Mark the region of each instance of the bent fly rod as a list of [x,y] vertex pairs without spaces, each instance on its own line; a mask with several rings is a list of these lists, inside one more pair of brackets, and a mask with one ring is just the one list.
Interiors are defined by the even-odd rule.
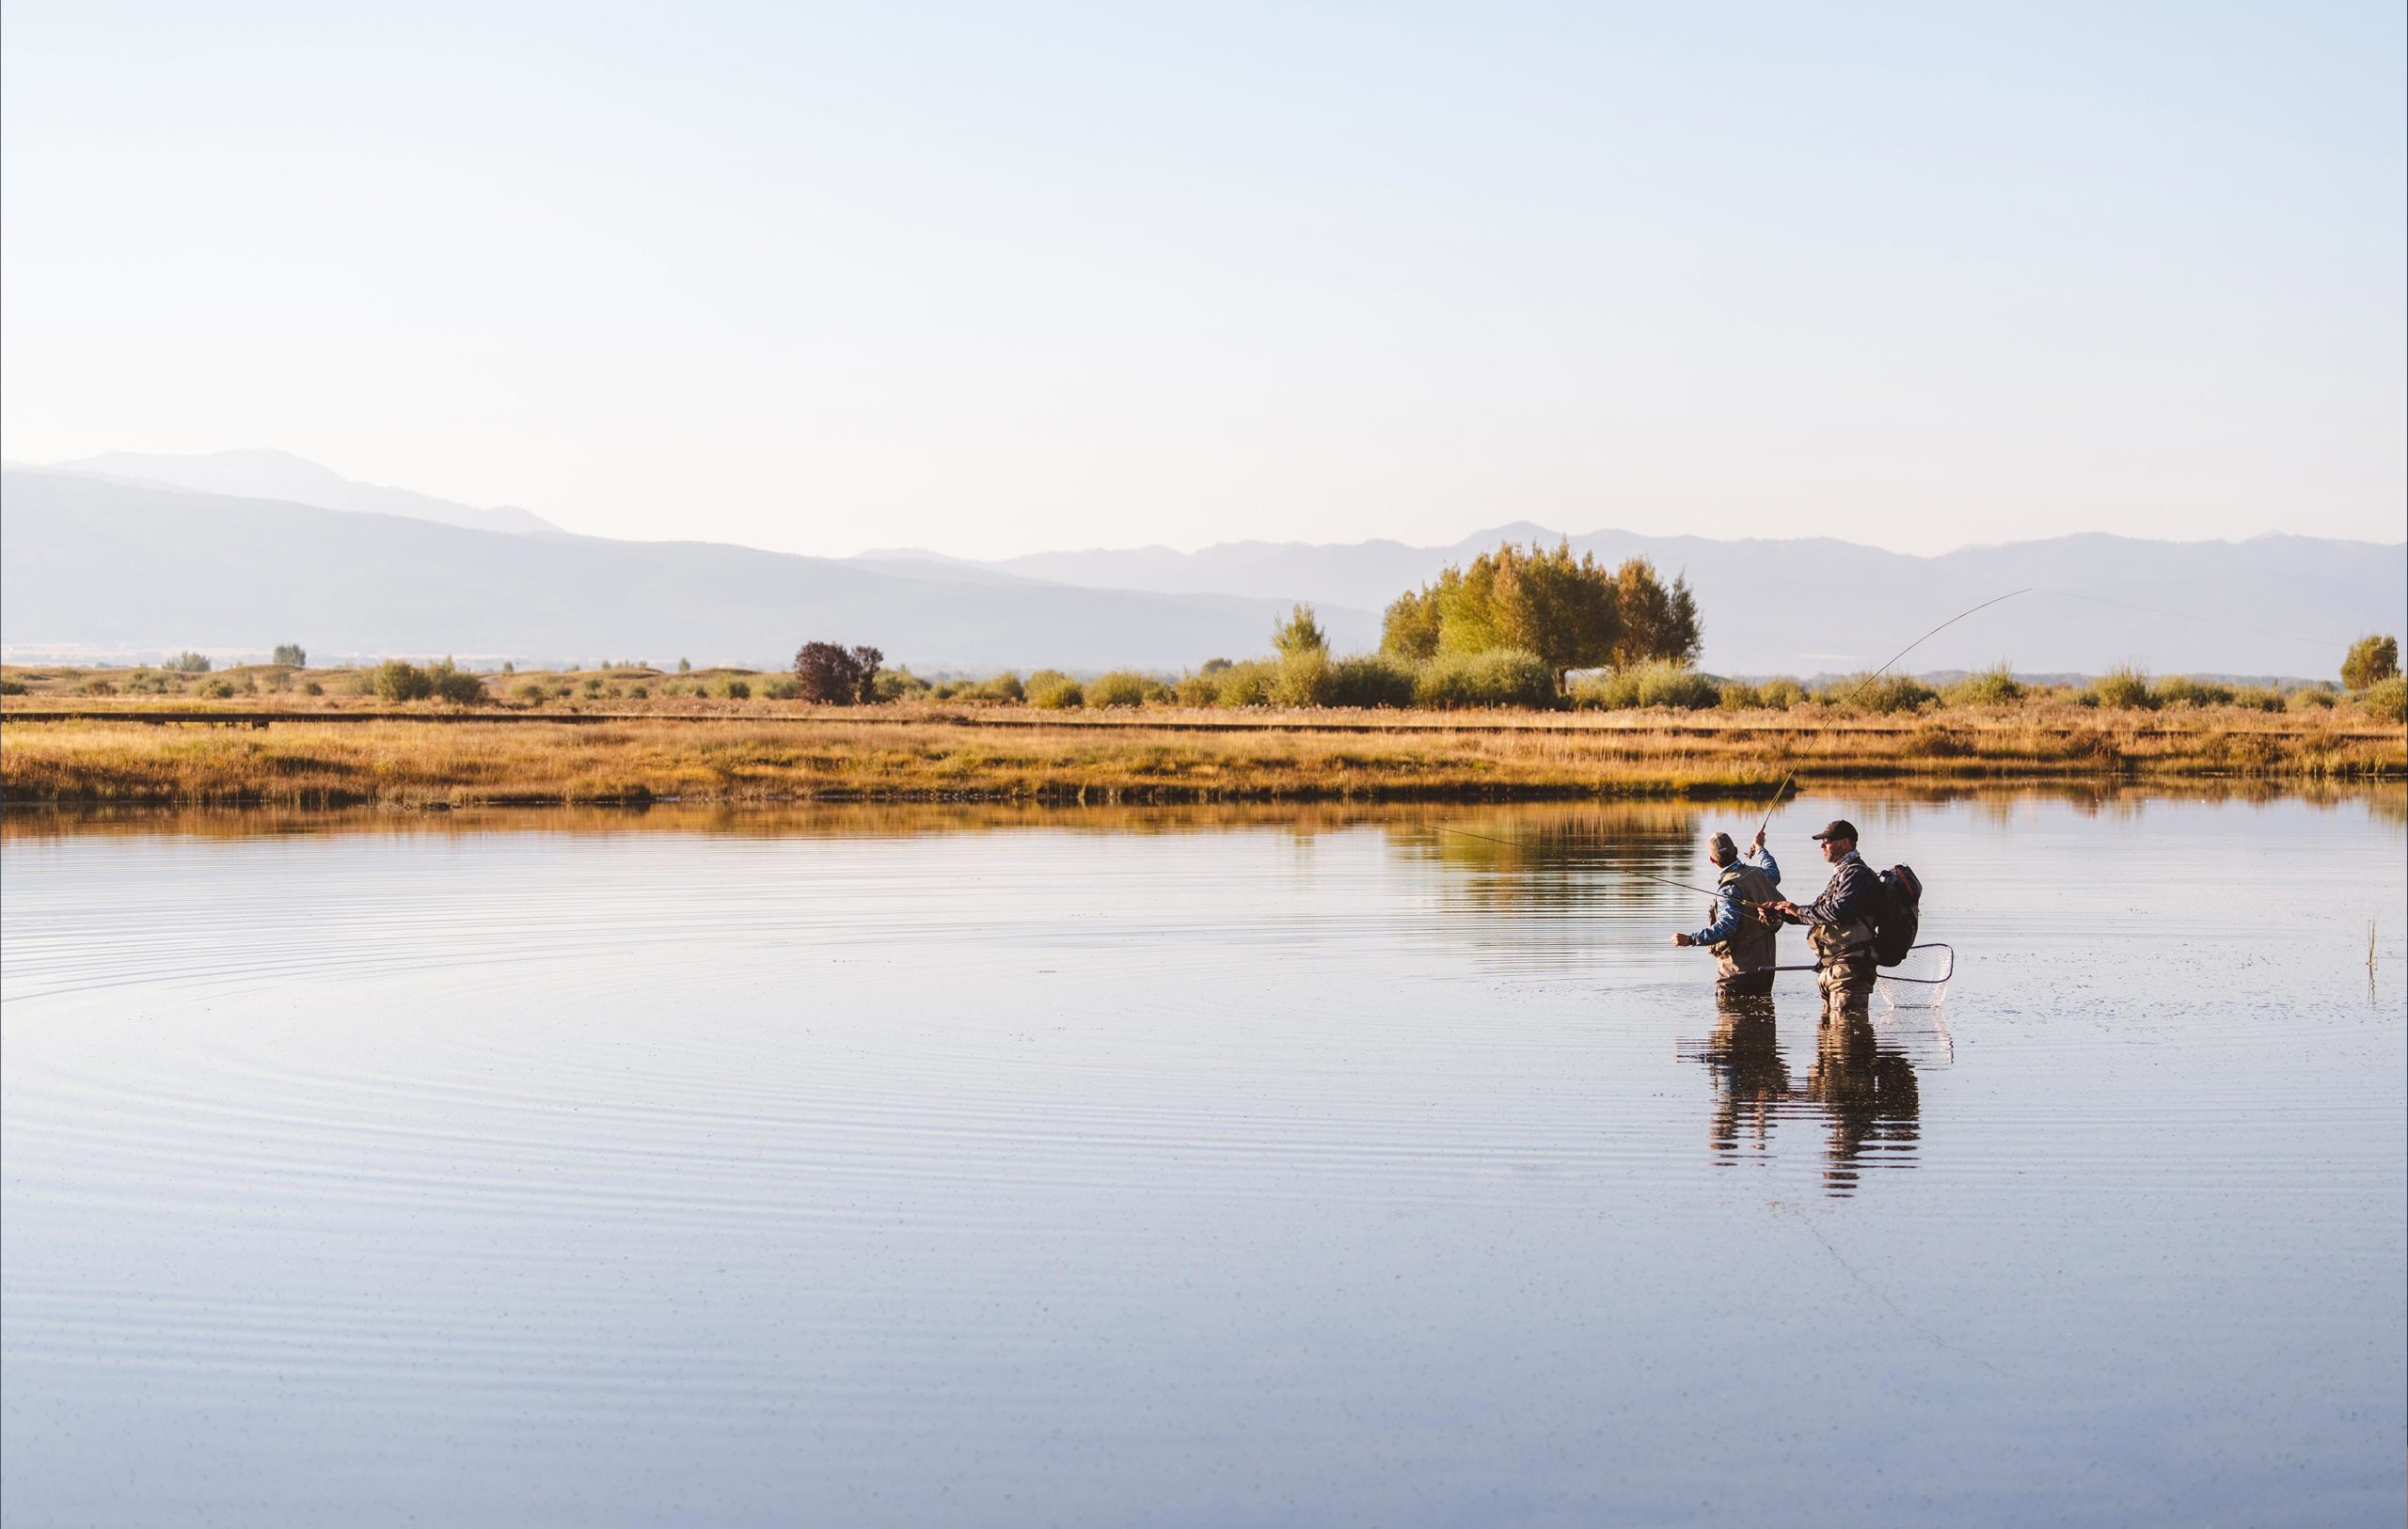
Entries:
[[[1993,597],[1952,617],[1927,631],[1902,649],[1879,668],[1857,682],[1842,700],[1849,702],[1921,644],[1946,628],[1988,607],[2034,591],[2031,586]],[[1759,839],[1789,786],[1794,782],[1797,771],[1794,764],[1773,796],[1759,828]]]

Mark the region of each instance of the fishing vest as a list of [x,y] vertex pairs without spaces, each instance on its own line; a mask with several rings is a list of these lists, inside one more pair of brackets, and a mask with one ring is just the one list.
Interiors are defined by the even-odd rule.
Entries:
[[[1709,947],[1717,959],[1719,975],[1725,977],[1766,969],[1776,964],[1775,942],[1777,928],[1761,918],[1753,908],[1743,906],[1738,926],[1729,938]],[[1717,889],[1726,894],[1735,894],[1742,904],[1770,903],[1779,897],[1778,890],[1761,869],[1743,863],[1735,863],[1721,870]]]
[[1871,955],[1876,936],[1871,921],[1860,918],[1845,925],[1809,924],[1808,929],[1809,941],[1822,966],[1831,966],[1852,955]]

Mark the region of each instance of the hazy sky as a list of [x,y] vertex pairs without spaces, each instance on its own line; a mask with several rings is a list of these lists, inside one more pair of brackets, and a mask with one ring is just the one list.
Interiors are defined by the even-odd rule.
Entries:
[[1442,542],[1503,520],[1731,535],[1830,534],[1918,551],[2093,528],[2193,538],[2289,529],[2398,541],[2402,534],[2407,137],[2399,4],[1359,6],[227,5],[8,0],[0,27],[0,444],[12,461],[275,445],[357,477],[479,503],[516,502],[582,532],[720,539],[816,553],[911,544],[967,553],[1253,538]]

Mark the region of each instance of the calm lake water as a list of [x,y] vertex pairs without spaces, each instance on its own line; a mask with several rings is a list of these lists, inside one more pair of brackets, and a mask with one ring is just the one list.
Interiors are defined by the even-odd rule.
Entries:
[[1944,1009],[1876,1009],[1871,1037],[1819,1036],[1811,976],[1783,976],[1768,1017],[1717,1010],[1706,957],[1668,945],[1706,901],[1638,875],[1710,884],[1700,836],[1753,825],[1744,806],[1134,813],[1006,810],[8,819],[0,865],[0,1504],[9,1523],[1509,1523],[2400,1524],[2408,1494],[2408,1047],[2403,1047],[2403,805],[2398,790],[2320,799],[1823,796],[1785,806],[1772,830],[1794,895],[1825,880],[1806,833],[1838,813],[1926,879],[1925,935],[1958,953]]

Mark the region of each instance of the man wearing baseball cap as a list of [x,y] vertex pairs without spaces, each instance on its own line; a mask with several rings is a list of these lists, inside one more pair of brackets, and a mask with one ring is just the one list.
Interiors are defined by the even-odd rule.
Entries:
[[1718,992],[1733,996],[1763,996],[1770,993],[1775,973],[1778,923],[1760,910],[1777,901],[1781,871],[1766,848],[1761,828],[1752,843],[1749,860],[1742,860],[1730,835],[1717,831],[1708,842],[1708,859],[1719,871],[1711,923],[1697,932],[1673,935],[1675,946],[1710,948],[1718,962]]
[[1785,900],[1774,905],[1774,911],[1789,921],[1806,925],[1817,960],[1817,985],[1825,999],[1827,1020],[1850,1003],[1860,1005],[1871,992],[1877,974],[1872,921],[1884,896],[1878,875],[1859,855],[1856,827],[1846,820],[1834,820],[1815,835],[1826,859],[1835,870],[1822,895],[1804,907]]

